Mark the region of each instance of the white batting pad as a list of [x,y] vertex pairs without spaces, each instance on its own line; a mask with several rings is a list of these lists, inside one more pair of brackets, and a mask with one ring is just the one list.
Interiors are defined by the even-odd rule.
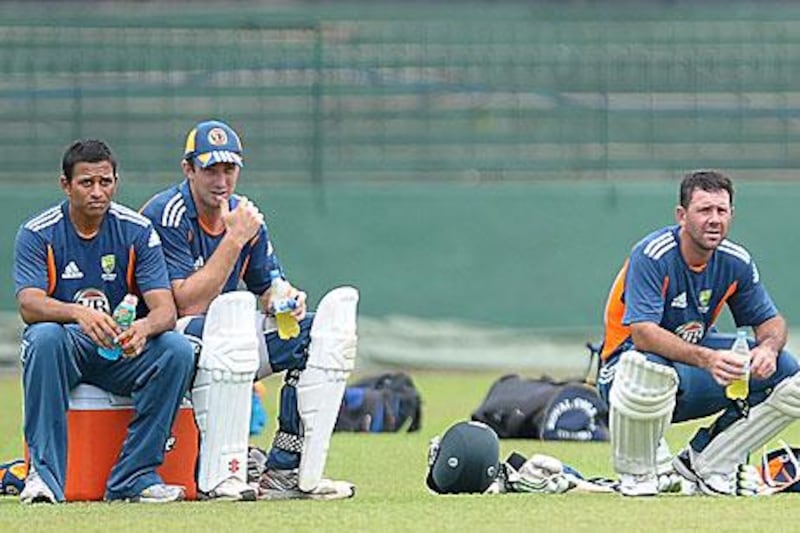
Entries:
[[672,465],[673,455],[665,438],[662,437],[659,442],[656,452],[656,471],[658,475],[666,474],[672,471],[673,469]]
[[612,446],[612,459],[615,470],[621,474],[656,474],[656,452],[665,430],[669,423],[674,409],[678,380],[676,372],[670,367],[648,361],[644,355],[635,351],[629,351],[622,354],[616,366],[615,377],[609,394],[610,412],[610,427]]
[[746,463],[747,455],[761,447],[792,422],[800,417],[800,372],[778,384],[765,401],[750,409],[748,417],[736,421],[718,435],[699,453],[692,453],[692,463],[697,474],[704,478],[718,474],[727,475],[734,471],[740,463]]
[[252,384],[258,365],[258,350],[256,324],[256,299],[250,292],[236,291],[221,295],[212,302],[205,319],[202,347],[192,391],[192,399],[195,416],[201,438],[198,466],[198,488],[204,492],[209,492],[227,478],[235,477],[246,483],[247,454],[252,395]]
[[320,482],[325,466],[330,440],[344,393],[347,379],[355,364],[357,340],[356,327],[357,303],[360,295],[354,287],[340,287],[326,294],[317,308],[311,331],[311,339],[306,367],[300,374],[296,388],[298,407],[303,429],[303,443],[299,471],[299,489],[308,492],[313,491]]

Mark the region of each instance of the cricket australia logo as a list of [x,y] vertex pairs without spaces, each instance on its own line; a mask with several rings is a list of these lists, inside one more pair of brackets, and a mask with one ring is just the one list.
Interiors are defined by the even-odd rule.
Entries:
[[228,138],[225,130],[221,128],[215,127],[209,131],[207,138],[209,143],[213,146],[222,146],[228,143]]
[[695,321],[691,321],[680,326],[673,332],[687,342],[694,344],[698,344],[703,338],[705,331],[705,325],[701,322]]
[[699,292],[698,298],[699,304],[698,310],[702,313],[707,313],[710,307],[709,306],[712,296],[712,289],[705,289]]
[[109,254],[101,257],[101,267],[103,271],[101,277],[104,281],[111,282],[116,280],[117,275],[115,271],[116,267],[116,260],[114,254]]

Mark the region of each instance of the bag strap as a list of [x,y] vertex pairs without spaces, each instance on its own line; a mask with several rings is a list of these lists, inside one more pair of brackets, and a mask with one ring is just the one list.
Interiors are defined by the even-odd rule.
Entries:
[[603,344],[597,343],[593,343],[589,341],[585,345],[589,352],[589,359],[583,382],[591,386],[596,386],[597,378],[601,361],[600,352]]

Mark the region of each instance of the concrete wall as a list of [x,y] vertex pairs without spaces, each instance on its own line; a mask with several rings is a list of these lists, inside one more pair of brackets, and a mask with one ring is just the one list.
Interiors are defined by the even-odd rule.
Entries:
[[[266,214],[279,256],[293,281],[309,291],[313,303],[323,290],[349,282],[362,289],[362,313],[378,317],[396,314],[541,328],[599,326],[608,286],[631,246],[649,230],[672,221],[678,183],[580,182],[456,185],[338,185],[323,189],[306,186],[252,186],[244,176],[239,190],[254,199]],[[740,183],[731,238],[745,244],[758,260],[762,276],[777,303],[790,320],[800,321],[800,286],[794,264],[800,256],[800,244],[795,213],[800,197],[800,183]],[[54,179],[52,187],[0,187],[6,206],[0,217],[7,230],[0,235],[0,279],[6,280],[0,293],[0,308],[9,310],[15,307],[11,274],[13,239],[18,226],[27,215],[62,199]],[[136,208],[156,190],[152,185],[137,188],[125,181],[117,199]]]

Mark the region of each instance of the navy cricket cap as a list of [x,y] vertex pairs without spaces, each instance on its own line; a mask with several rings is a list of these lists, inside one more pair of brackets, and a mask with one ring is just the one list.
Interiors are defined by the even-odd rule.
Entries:
[[499,440],[497,434],[488,425],[475,421],[458,422],[448,429],[438,442],[434,439],[429,454],[429,468],[426,482],[428,487],[435,492],[443,494],[464,493],[482,493],[492,484],[499,472]]
[[188,133],[185,144],[184,159],[192,159],[197,166],[205,168],[217,163],[233,163],[239,166],[243,166],[242,151],[242,146],[239,136],[230,126],[223,122],[214,120],[200,122]]

